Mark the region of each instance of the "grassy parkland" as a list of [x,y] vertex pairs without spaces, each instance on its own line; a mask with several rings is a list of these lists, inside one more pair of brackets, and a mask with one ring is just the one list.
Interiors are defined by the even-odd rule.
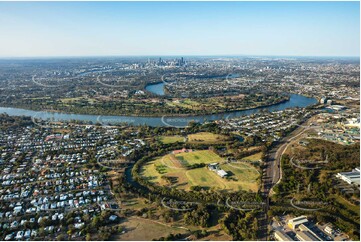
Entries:
[[185,140],[185,138],[179,135],[175,135],[171,136],[162,136],[158,139],[164,144],[172,144],[178,142],[184,142]]
[[216,134],[209,132],[197,132],[199,133],[190,134],[186,136],[175,135],[165,136],[161,136],[159,137],[159,141],[164,144],[171,144],[179,142],[179,143],[200,144],[215,144],[226,143],[224,142],[230,141],[230,137],[226,136],[227,135]]
[[[243,161],[235,162],[230,163],[226,161],[212,150],[186,150],[182,151],[175,151],[163,156],[155,158],[143,166],[140,174],[142,177],[150,182],[160,186],[171,186],[188,191],[194,189],[211,190],[209,189],[233,191],[243,190],[256,192],[258,190],[260,173],[255,167],[248,163]],[[223,178],[207,167],[212,163],[219,163],[219,168],[227,172],[228,176]]]
[[187,141],[190,143],[205,143],[209,144],[214,143],[220,143],[224,142],[229,141],[229,137],[224,135],[216,134],[208,132],[198,132],[200,133],[190,134],[187,137]]

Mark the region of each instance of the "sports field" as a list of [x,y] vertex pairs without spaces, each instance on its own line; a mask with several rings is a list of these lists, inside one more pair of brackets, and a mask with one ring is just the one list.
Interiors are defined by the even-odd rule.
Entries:
[[162,136],[160,137],[160,141],[165,144],[169,144],[179,142],[184,142],[184,137],[176,135],[172,136]]
[[200,133],[190,134],[188,136],[188,142],[193,143],[218,143],[226,141],[229,139],[227,136],[223,135],[215,134],[208,132],[198,132]]
[[246,161],[250,161],[254,162],[252,161],[257,161],[261,160],[262,156],[262,152],[257,152],[259,153],[256,153],[252,155],[242,158],[242,160]]
[[234,187],[238,187],[240,186],[242,190],[251,190],[255,192],[257,191],[260,183],[260,171],[258,170],[253,166],[252,165],[245,162],[238,162],[234,163],[231,163],[222,165],[221,168],[228,172],[229,173],[233,174],[233,177],[238,181],[232,181],[233,188]]
[[[259,173],[256,168],[246,162],[225,164],[222,158],[212,151],[208,150],[201,150],[188,153],[183,153],[174,155],[170,154],[157,158],[143,166],[141,170],[141,175],[151,182],[164,186],[173,186],[179,188],[179,189],[190,190],[191,186],[199,186],[206,190],[212,188],[222,190],[228,190],[232,191],[243,190],[247,190],[257,191],[258,187],[258,181]],[[193,169],[187,169],[187,166],[202,163],[207,164],[216,162],[220,164],[220,168],[230,173],[230,179],[221,178],[214,171],[210,171],[207,166]],[[164,177],[167,177],[171,179],[165,179]]]

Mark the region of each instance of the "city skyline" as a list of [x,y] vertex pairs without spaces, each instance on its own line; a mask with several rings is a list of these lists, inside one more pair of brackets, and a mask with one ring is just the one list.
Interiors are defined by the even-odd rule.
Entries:
[[359,2],[35,2],[0,2],[0,31],[4,34],[0,41],[0,57],[47,57],[90,56],[336,56],[359,57],[360,46]]

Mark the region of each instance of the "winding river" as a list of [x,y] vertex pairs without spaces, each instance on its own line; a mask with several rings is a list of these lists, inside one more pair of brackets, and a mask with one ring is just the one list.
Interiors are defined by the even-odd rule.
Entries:
[[[317,103],[316,99],[295,94],[291,94],[289,101],[284,102],[266,107],[250,109],[249,110],[237,111],[219,114],[195,116],[179,117],[170,116],[156,117],[111,116],[93,115],[75,114],[41,111],[37,111],[15,108],[0,107],[0,113],[6,113],[12,116],[19,116],[23,115],[46,120],[48,119],[56,121],[68,121],[73,120],[97,122],[105,125],[109,124],[126,123],[133,125],[165,126],[182,127],[186,126],[191,121],[200,122],[218,120],[226,118],[233,118],[253,114],[261,111],[262,110],[277,111],[289,108],[302,107],[306,107]],[[147,90],[158,95],[164,94],[164,83],[156,83],[146,87]]]

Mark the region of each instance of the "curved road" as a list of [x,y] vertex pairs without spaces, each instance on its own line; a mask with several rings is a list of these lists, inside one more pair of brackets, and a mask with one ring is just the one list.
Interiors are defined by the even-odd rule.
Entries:
[[[260,218],[260,232],[259,236],[261,240],[268,240],[268,219],[267,214],[269,207],[269,198],[271,194],[272,196],[274,186],[281,181],[282,175],[282,170],[280,166],[280,161],[282,156],[292,142],[294,140],[301,136],[305,131],[319,127],[317,126],[299,126],[287,136],[280,140],[278,144],[269,151],[267,155],[266,166],[266,170],[264,173],[262,180],[262,193],[264,196],[266,205],[264,209],[264,214]],[[312,117],[302,123],[307,124]]]

